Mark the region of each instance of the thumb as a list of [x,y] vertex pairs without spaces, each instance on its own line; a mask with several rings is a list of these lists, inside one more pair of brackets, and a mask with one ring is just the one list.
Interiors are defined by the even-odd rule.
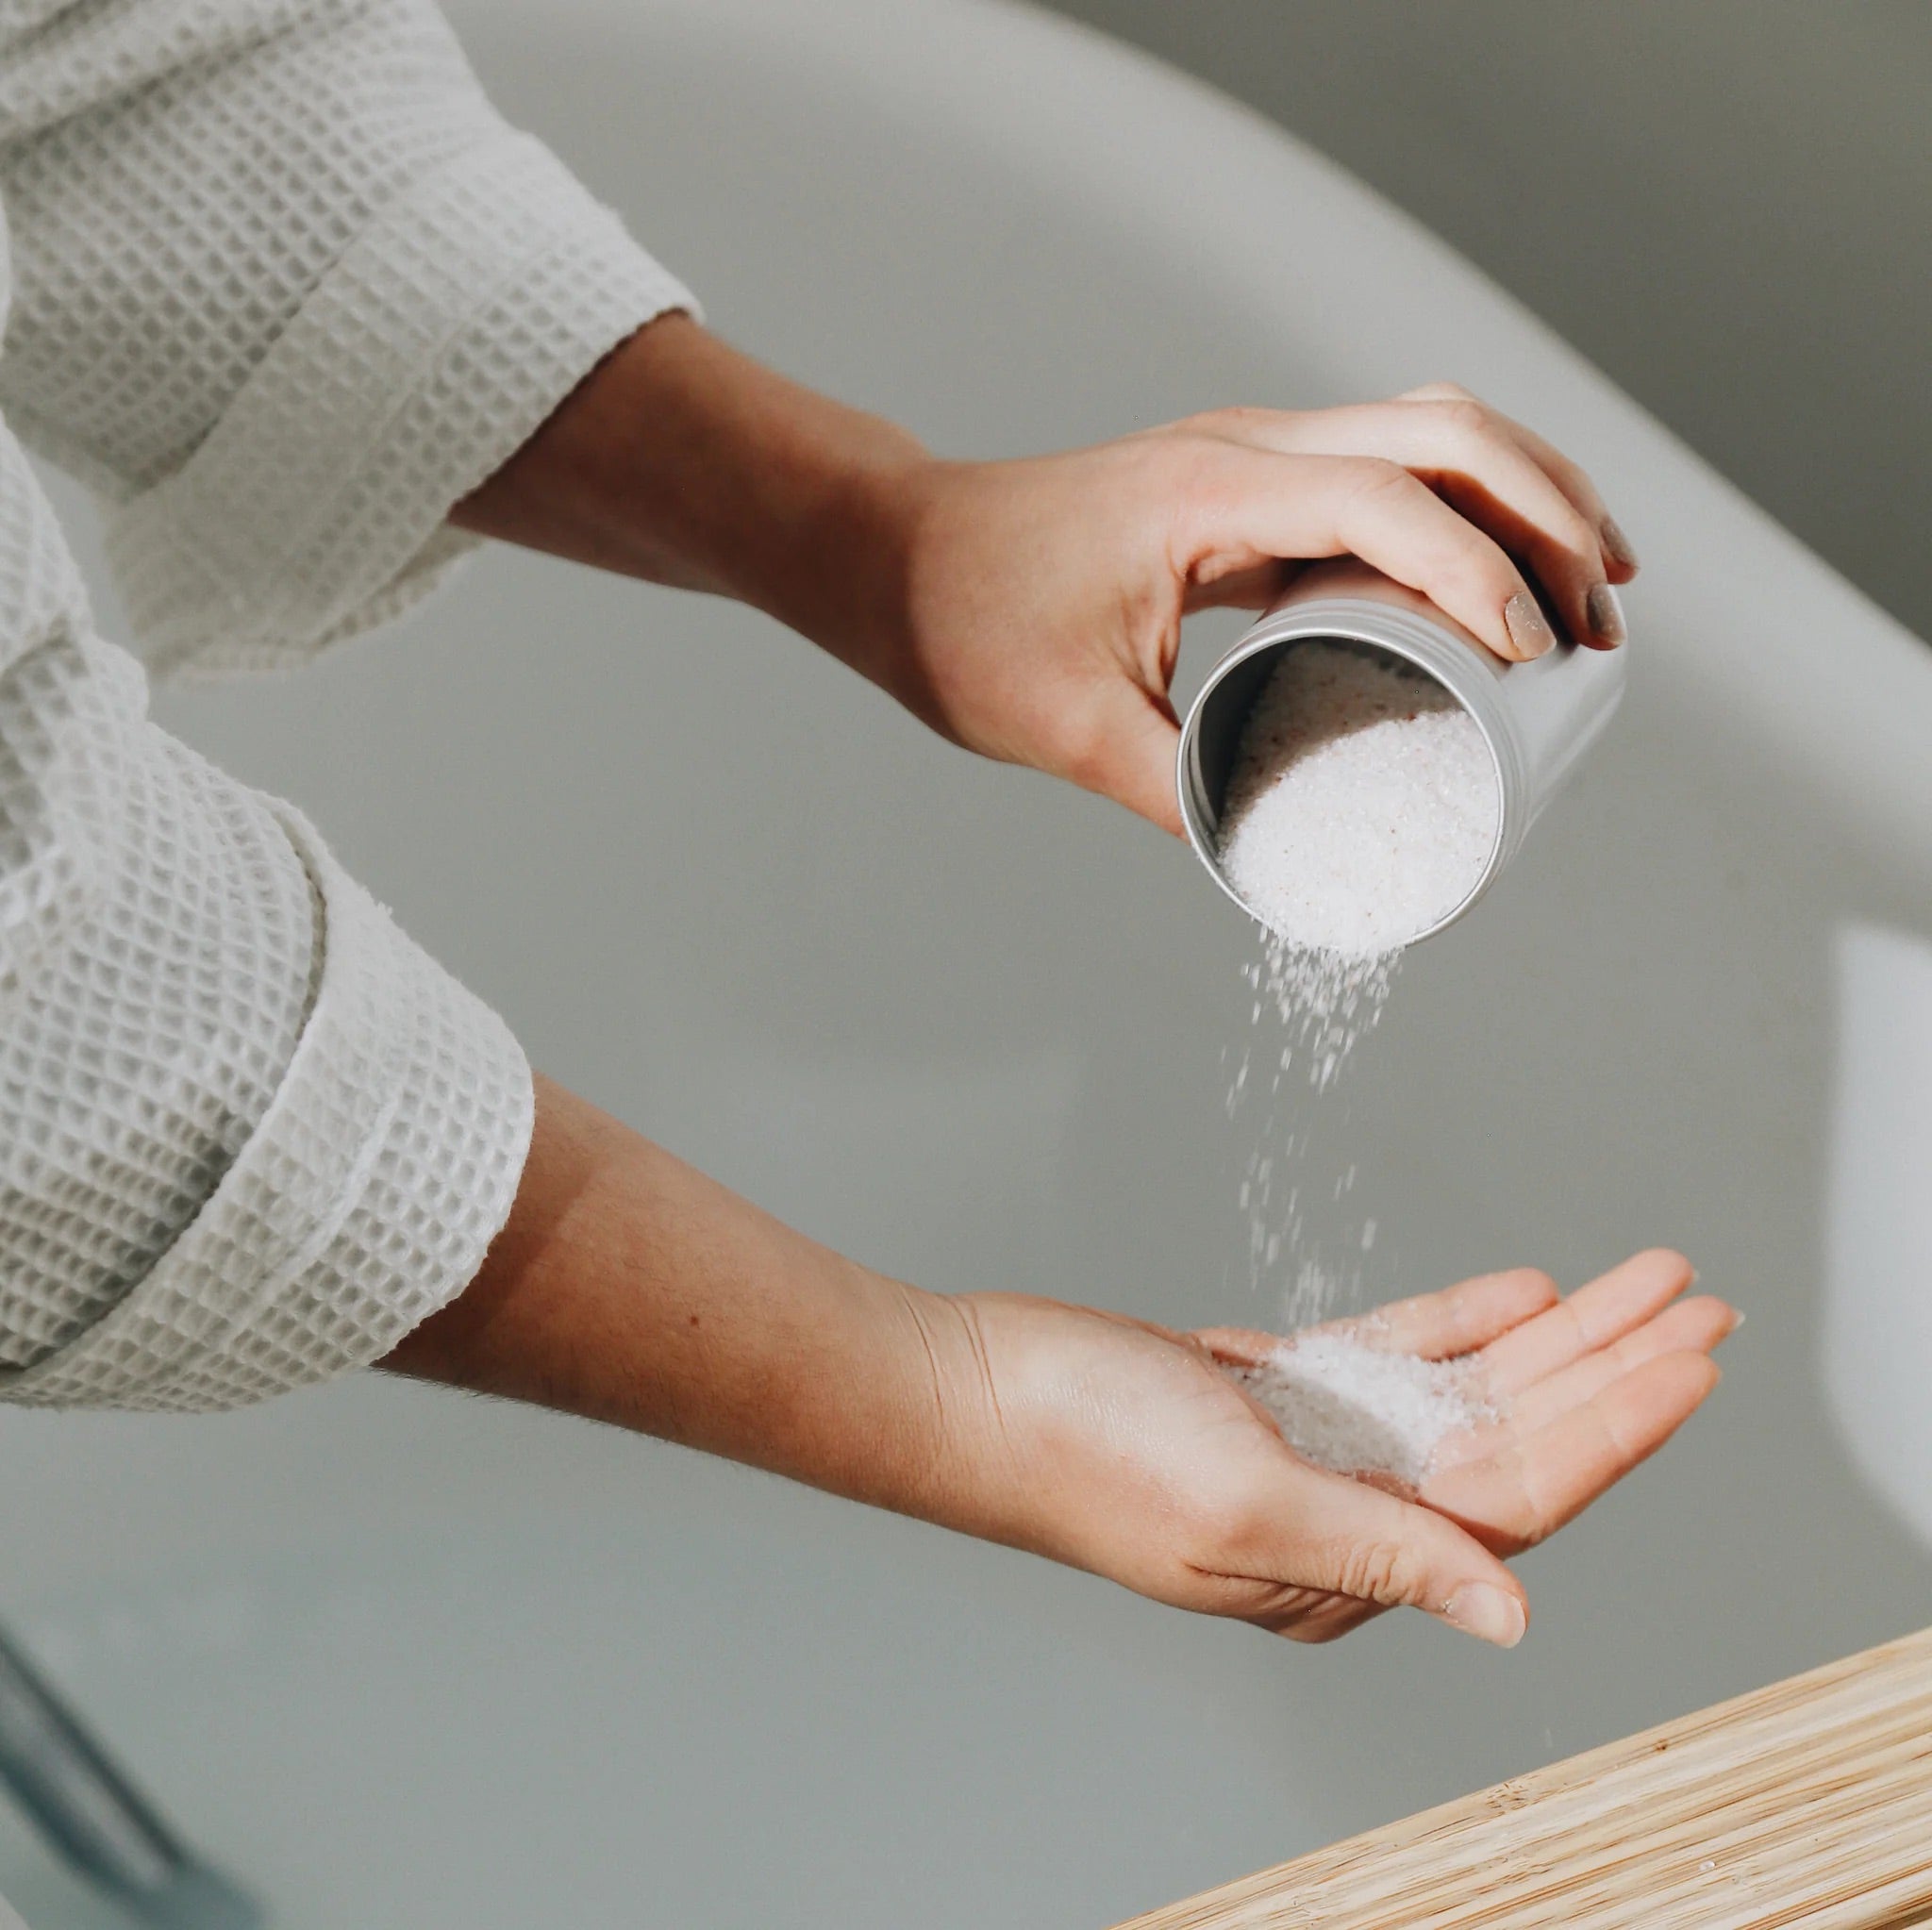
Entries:
[[1093,694],[1084,731],[1087,750],[1072,761],[1065,774],[1081,787],[1113,799],[1177,838],[1185,838],[1177,796],[1176,765],[1180,733],[1171,704],[1122,675]]
[[1282,1515],[1293,1522],[1293,1552],[1283,1549],[1284,1571],[1303,1584],[1382,1606],[1407,1606],[1421,1609],[1462,1632],[1504,1648],[1514,1648],[1527,1629],[1527,1599],[1519,1582],[1496,1556],[1446,1517],[1360,1482],[1305,1466],[1296,1508]]

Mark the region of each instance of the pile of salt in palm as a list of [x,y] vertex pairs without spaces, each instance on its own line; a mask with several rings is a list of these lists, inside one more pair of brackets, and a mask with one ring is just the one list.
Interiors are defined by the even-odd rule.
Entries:
[[1343,1333],[1316,1331],[1295,1337],[1257,1366],[1224,1369],[1266,1410],[1288,1443],[1303,1458],[1338,1473],[1389,1476],[1413,1489],[1422,1488],[1445,1439],[1489,1417],[1491,1411],[1462,1364],[1432,1361],[1374,1346],[1372,1340]]

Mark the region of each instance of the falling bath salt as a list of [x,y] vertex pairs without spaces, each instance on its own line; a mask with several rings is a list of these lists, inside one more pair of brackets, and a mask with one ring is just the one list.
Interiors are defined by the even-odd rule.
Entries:
[[1270,1007],[1287,1034],[1280,1070],[1300,1059],[1311,1086],[1324,1090],[1334,1082],[1357,1042],[1374,1026],[1392,987],[1400,952],[1359,958],[1296,947],[1272,933],[1264,935],[1261,958],[1245,972],[1256,997],[1252,1019],[1257,1023]]
[[[1291,1327],[1317,1323],[1359,1282],[1362,1257],[1374,1245],[1373,1221],[1349,1231],[1333,1226],[1319,1240],[1312,1231],[1354,1188],[1357,1169],[1352,1161],[1325,1186],[1307,1168],[1316,1130],[1282,1090],[1291,1071],[1299,1067],[1309,1087],[1322,1093],[1335,1084],[1359,1040],[1375,1025],[1392,985],[1399,956],[1361,960],[1293,949],[1271,934],[1265,938],[1261,957],[1244,971],[1252,993],[1253,1038],[1236,1061],[1225,1103],[1230,1120],[1254,1106],[1259,1126],[1248,1155],[1238,1200],[1247,1221],[1249,1283],[1257,1291],[1286,1265],[1288,1283],[1282,1310]],[[1257,1054],[1264,1071],[1256,1077]]]
[[[1274,1107],[1282,1077],[1297,1060],[1317,1091],[1332,1086],[1357,1043],[1380,1018],[1404,945],[1455,911],[1480,881],[1497,839],[1501,801],[1493,762],[1479,726],[1441,684],[1381,653],[1310,641],[1284,653],[1250,712],[1224,794],[1219,857],[1228,883],[1268,930],[1262,959],[1249,971],[1256,1025],[1273,1007],[1285,1039],[1269,1089],[1270,1113],[1241,1191],[1249,1221],[1250,1270],[1257,1287],[1288,1250],[1295,1262],[1287,1306],[1296,1323],[1317,1320],[1355,1278],[1372,1234],[1339,1267],[1331,1256],[1307,1251],[1298,1189],[1275,1203]],[[1251,1069],[1244,1056],[1228,1096],[1230,1115],[1238,1106]]]
[[1496,840],[1501,803],[1492,757],[1478,724],[1447,690],[1432,678],[1376,655],[1341,645],[1307,643],[1285,653],[1249,715],[1224,796],[1219,857],[1229,883],[1257,917],[1291,948],[1327,956],[1322,970],[1340,981],[1330,997],[1347,997],[1352,966],[1383,959],[1453,913],[1480,881]]
[[1291,1447],[1305,1459],[1338,1473],[1391,1476],[1412,1489],[1423,1485],[1445,1439],[1491,1416],[1463,1367],[1375,1348],[1343,1334],[1315,1332],[1299,1336],[1257,1366],[1224,1368],[1270,1415]]

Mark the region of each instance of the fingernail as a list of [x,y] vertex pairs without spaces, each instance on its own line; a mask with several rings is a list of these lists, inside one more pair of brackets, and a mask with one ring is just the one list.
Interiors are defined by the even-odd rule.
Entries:
[[1734,1334],[1741,1328],[1745,1323],[1746,1317],[1745,1312],[1733,1308],[1732,1312],[1733,1316],[1729,1333]]
[[1605,582],[1591,587],[1587,599],[1587,615],[1591,631],[1602,641],[1614,645],[1623,643],[1627,636],[1627,630],[1615,591]]
[[1539,657],[1552,648],[1556,641],[1555,634],[1535,599],[1526,591],[1518,591],[1505,604],[1504,614],[1507,632],[1520,656],[1524,658]]
[[1606,515],[1600,525],[1600,539],[1604,549],[1611,558],[1633,572],[1641,567],[1639,558],[1627,537],[1613,518]]
[[1445,1620],[1463,1632],[1507,1650],[1518,1645],[1526,1631],[1526,1618],[1518,1598],[1488,1584],[1468,1584],[1457,1590],[1442,1612]]

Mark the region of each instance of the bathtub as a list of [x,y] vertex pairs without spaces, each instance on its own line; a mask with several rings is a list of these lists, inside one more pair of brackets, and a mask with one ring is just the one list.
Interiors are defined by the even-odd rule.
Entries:
[[[1318,1113],[1295,1102],[1313,1173],[1357,1172],[1329,1234],[1375,1217],[1366,1281],[1390,1294],[1528,1261],[1574,1284],[1640,1244],[1676,1243],[1749,1315],[1718,1397],[1667,1453],[1523,1567],[1536,1607],[1531,1639],[1505,1656],[1404,1616],[1318,1652],[1154,1606],[1101,1583],[641,1439],[369,1377],[214,1420],[0,1415],[0,1606],[190,1832],[274,1901],[285,1930],[525,1930],[527,1925],[1095,1925],[1915,1625],[1932,1604],[1931,1294],[1932,657],[1431,237],[1270,126],[1155,64],[1035,12],[967,0],[461,0],[456,18],[505,107],[553,141],[705,295],[713,324],[753,351],[968,455],[1096,439],[1222,401],[1317,405],[1458,377],[1589,461],[1643,554],[1630,698],[1617,727],[1478,915],[1409,957],[1385,1018]],[[502,552],[395,632],[343,648],[300,678],[158,696],[167,724],[251,780],[294,797],[410,929],[509,1017],[538,1064],[819,1237],[935,1289],[1025,1288],[1184,1323],[1274,1318],[1235,1196],[1257,1122],[1225,1107],[1254,937],[1182,849],[1091,797],[967,758],[760,617]],[[36,1926],[106,1923],[2,1815],[0,1885]],[[1231,629],[1191,638],[1182,688]]]

